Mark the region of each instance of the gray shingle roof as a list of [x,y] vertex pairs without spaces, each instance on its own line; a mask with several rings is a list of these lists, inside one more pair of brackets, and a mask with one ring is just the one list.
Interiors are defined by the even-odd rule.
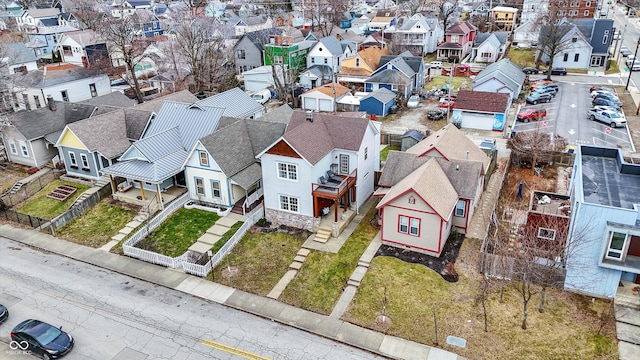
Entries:
[[343,47],[341,43],[339,42],[335,36],[328,36],[320,39],[319,41],[324,48],[325,48],[334,56],[338,56],[342,54],[343,54]]
[[104,95],[98,96],[78,103],[91,105],[96,106],[106,106],[121,107],[121,108],[134,106],[138,102],[129,98],[125,95],[119,91],[115,91]]
[[81,67],[67,68],[63,70],[56,70],[55,67],[48,67],[47,71],[39,70],[33,70],[24,75],[16,77],[16,82],[23,86],[29,87],[44,88],[77,80],[101,76],[106,76],[98,70],[92,70]]
[[49,134],[62,131],[66,125],[89,117],[96,107],[92,105],[55,101],[56,106],[56,110],[52,111],[49,107],[44,107],[29,111],[23,111],[9,115],[9,120],[22,135],[28,140],[32,140],[37,139]]
[[239,88],[236,87],[226,91],[198,101],[198,104],[203,106],[218,107],[224,109],[223,115],[240,119],[249,117],[257,112],[263,111],[264,107]]
[[487,76],[491,76],[494,72],[500,72],[505,75],[514,80],[516,83],[521,84],[523,83],[526,76],[519,67],[513,64],[510,60],[505,58],[497,62],[493,63],[489,65],[477,75],[475,81],[480,81]]
[[257,182],[261,177],[260,167],[252,166],[257,163],[255,156],[261,152],[283,135],[286,125],[282,123],[278,123],[261,121],[242,119],[216,131],[200,140],[210,155],[220,167],[226,176],[230,177],[246,189]]
[[371,83],[396,84],[407,84],[410,82],[410,78],[405,74],[395,70],[385,70],[378,73],[366,80],[367,83]]
[[286,104],[283,105],[268,112],[257,120],[262,121],[279,122],[281,123],[288,124],[294,112],[294,110]]
[[369,93],[364,97],[360,101],[370,98],[374,98],[385,104],[392,100],[396,98],[396,93],[386,88],[381,88],[379,89]]
[[9,65],[16,64],[32,62],[37,60],[37,58],[32,50],[26,47],[24,43],[21,42],[6,44],[6,50],[7,60]]

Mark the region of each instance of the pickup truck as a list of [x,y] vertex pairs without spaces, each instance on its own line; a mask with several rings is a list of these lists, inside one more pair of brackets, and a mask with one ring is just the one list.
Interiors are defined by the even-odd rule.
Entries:
[[619,112],[612,110],[591,109],[587,111],[588,118],[593,121],[599,121],[609,125],[613,128],[625,126],[626,124],[626,120],[623,114]]

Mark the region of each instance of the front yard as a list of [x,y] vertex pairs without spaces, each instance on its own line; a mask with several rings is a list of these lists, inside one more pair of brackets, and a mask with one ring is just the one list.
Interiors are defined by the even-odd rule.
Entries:
[[[17,206],[15,210],[22,213],[48,220],[50,220],[65,212],[81,194],[89,188],[89,186],[62,180],[54,180],[27,200]],[[65,185],[77,188],[77,191],[65,201],[60,201],[46,196],[60,185]]]

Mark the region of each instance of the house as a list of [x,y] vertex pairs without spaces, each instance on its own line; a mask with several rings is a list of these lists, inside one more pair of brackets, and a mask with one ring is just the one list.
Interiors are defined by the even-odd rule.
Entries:
[[472,3],[472,5],[471,9],[469,13],[471,17],[476,16],[486,16],[488,15],[490,11],[490,7],[484,2],[474,2],[476,3]]
[[569,194],[571,194],[571,222],[567,249],[565,289],[593,296],[614,298],[620,286],[633,286],[640,283],[640,234],[638,206],[640,193],[636,190],[640,184],[640,165],[626,162],[620,149],[581,145],[577,150],[573,168]]
[[56,142],[55,145],[64,164],[67,174],[76,177],[91,181],[100,179],[103,174],[102,169],[116,163],[118,158],[130,147],[133,142],[140,139],[144,130],[153,116],[153,112],[131,108],[120,108],[95,116],[66,125]]
[[588,19],[593,19],[596,14],[596,10],[599,10],[603,2],[597,1],[565,2],[557,0],[534,1],[532,0],[523,0],[522,4],[521,17],[520,22],[523,23],[527,21],[534,21],[547,12],[551,6],[555,12],[558,19],[565,18],[572,19],[570,20],[583,18]]
[[345,58],[352,57],[356,50],[354,45],[349,41],[339,41],[333,36],[326,36],[328,37],[321,38],[311,49],[307,55],[307,68],[308,68],[314,65],[326,65],[331,67],[334,74],[339,72]]
[[316,87],[334,81],[334,75],[333,71],[331,67],[327,65],[313,65],[305,70],[299,74],[299,84],[306,89],[312,89]]
[[438,44],[438,40],[442,37],[443,33],[437,18],[428,18],[421,14],[415,14],[408,18],[402,17],[397,21],[395,25],[389,28],[384,32],[391,35],[395,50],[399,52],[410,51],[413,55],[422,56],[435,52]]
[[[549,1],[529,0],[523,0],[522,5],[521,13],[519,22],[521,25],[529,21],[534,22],[543,15],[547,13],[549,6]],[[554,6],[559,6],[557,2]],[[591,12],[592,16],[594,14]]]
[[437,47],[437,59],[443,59],[456,58],[457,62],[461,62],[471,52],[477,29],[471,22],[465,20],[454,24],[445,30],[445,41]]
[[67,25],[54,25],[52,26],[38,26],[27,33],[29,40],[26,44],[27,47],[31,49],[38,59],[52,59],[54,49],[56,47],[59,36],[64,33],[69,32],[77,31],[77,28]]
[[134,14],[138,10],[147,10],[152,8],[152,2],[145,0],[115,0],[111,5],[111,16],[117,18],[125,18]]
[[81,31],[68,32],[60,35],[55,49],[60,54],[62,62],[76,65],[86,67],[93,65],[103,64],[105,60],[110,61],[108,49],[105,41],[99,38],[97,34],[92,30],[83,30]]
[[389,112],[390,108],[395,105],[397,94],[392,91],[388,89],[383,87],[371,92],[366,93],[367,95],[360,100],[360,111],[363,111],[370,115],[382,116],[386,116]]
[[6,64],[8,74],[15,74],[20,73],[25,74],[31,71],[38,69],[36,56],[21,42],[5,44],[6,49],[5,58],[0,59],[2,63]]
[[[102,169],[103,173],[110,176],[113,197],[125,201],[133,200],[137,203],[148,204],[154,208],[164,209],[164,202],[162,193],[173,187],[186,187],[186,181],[184,176],[183,167],[189,153],[199,139],[237,120],[223,116],[224,109],[202,105],[198,103],[182,103],[171,101],[164,101],[160,109],[144,131],[141,138],[133,143],[118,159],[116,163]],[[134,188],[139,197],[131,199],[124,194],[119,194],[117,185],[119,178],[124,179],[129,186]]]
[[33,70],[24,75],[15,75],[14,86],[11,90],[14,101],[13,107],[15,111],[22,109],[36,109],[45,105],[45,96],[57,101],[76,102],[107,94],[111,92],[109,79],[107,75],[96,70],[92,70],[68,64],[60,63],[56,65],[48,65],[42,70]]
[[[275,80],[273,76],[273,71],[272,66],[262,66],[243,72],[242,74],[244,81],[244,87],[245,91],[250,92],[260,91],[261,90],[270,87],[275,87]],[[281,66],[276,66],[275,70],[281,84],[285,84],[284,73],[285,68]]]
[[[561,46],[553,58],[553,67],[564,67],[570,69],[588,69],[591,64],[591,56],[593,49],[590,36],[593,33],[586,32],[593,29],[593,22],[591,27],[585,25],[587,31],[581,30],[578,26],[570,22],[566,19],[562,19],[558,27],[557,34],[564,34],[560,40],[556,41]],[[544,50],[547,45],[543,39],[538,41],[539,46],[536,51],[536,55],[543,50],[541,61],[546,62],[552,61]],[[609,20],[611,25],[609,30],[609,34],[598,34],[597,41],[601,41],[605,40],[610,43],[613,32],[612,31],[613,20]],[[544,39],[547,35],[549,27],[541,27],[539,38]],[[596,57],[602,61],[602,55]],[[599,65],[604,66],[604,61]]]
[[265,44],[268,44],[270,36],[280,34],[281,30],[274,28],[267,29],[248,33],[242,35],[234,47],[234,59],[236,74],[240,74],[245,71],[264,65],[264,55],[263,53]]
[[94,105],[79,104],[57,101],[49,99],[48,105],[33,110],[16,112],[7,116],[7,126],[3,126],[0,131],[4,143],[7,148],[8,160],[14,163],[32,167],[41,168],[54,159],[58,153],[54,145],[60,133],[66,125],[86,118],[90,117],[96,108]]
[[60,13],[60,10],[56,8],[46,8],[40,9],[36,8],[24,9],[21,14],[15,19],[20,32],[26,31],[27,32],[31,32],[42,26],[52,26],[59,25],[57,20]]
[[370,78],[365,81],[365,91],[370,92],[384,87],[391,90],[404,97],[408,98],[412,92],[421,92],[424,84],[424,62],[422,56],[414,56],[408,51],[396,56],[390,55],[381,57],[378,68],[372,74]]
[[381,221],[381,239],[383,244],[439,257],[453,228],[460,233],[466,233],[471,218],[480,198],[484,185],[484,180],[490,160],[484,152],[453,125],[449,124],[426,138],[404,152],[390,151],[379,181],[379,186],[374,195],[381,198],[377,206]]
[[317,42],[306,40],[296,41],[293,36],[275,35],[270,35],[268,44],[267,42],[263,47],[264,65],[284,65],[298,72],[303,71],[307,66],[307,56],[313,46]]
[[351,91],[348,88],[338,83],[329,83],[314,88],[306,92],[301,95],[301,108],[305,110],[310,110],[318,112],[320,111],[329,112],[335,112],[337,109],[335,103]]
[[371,47],[360,50],[351,57],[343,59],[342,66],[338,75],[338,81],[344,83],[363,84],[378,67],[381,57],[385,55],[390,55],[389,50],[385,48],[383,49],[376,47]]
[[495,27],[500,31],[504,31],[511,32],[515,27],[517,19],[518,8],[503,6],[497,6],[493,8],[492,7],[491,12],[492,20]]
[[355,15],[349,12],[342,12],[337,15],[337,17],[336,21],[338,22],[338,26],[342,29],[347,29],[351,27],[352,25],[352,21],[355,17]]
[[384,8],[376,11],[375,15],[368,24],[368,32],[371,33],[380,31],[384,30],[395,23],[396,17],[397,8],[388,7],[390,8]]
[[526,76],[522,70],[508,59],[501,60],[489,65],[479,73],[473,81],[473,91],[497,92],[509,94],[511,99],[516,100],[519,96],[523,88]]
[[[332,232],[335,237],[347,226],[342,216],[349,218],[360,208],[373,192],[375,172],[379,170],[380,132],[380,123],[343,113],[339,115],[295,111],[282,136],[257,156],[261,161],[264,192],[265,218],[271,222],[303,229],[314,230],[320,222],[322,216],[329,211],[334,212],[329,217],[333,219]],[[343,211],[338,209],[342,201]]]
[[472,50],[472,58],[474,62],[487,63],[492,63],[498,61],[504,55],[506,48],[506,42],[509,34],[505,32],[495,32],[493,33],[478,33],[474,42],[474,46]]
[[531,196],[525,222],[518,228],[518,246],[524,247],[530,250],[532,254],[540,259],[547,259],[547,261],[558,261],[557,257],[566,246],[567,237],[570,224],[571,200],[569,196],[565,195],[535,190],[531,192]]
[[131,15],[130,22],[134,28],[132,30],[146,38],[151,38],[163,35],[165,31],[162,29],[160,20],[152,10],[142,9],[138,9]]
[[253,15],[255,16],[239,17],[235,17],[229,18],[226,22],[226,24],[233,27],[235,32],[235,36],[240,36],[244,34],[256,31],[269,29],[274,27],[274,24],[272,20],[269,16],[259,15]]
[[[149,87],[154,89],[158,89],[158,93],[162,95],[171,93],[176,91],[176,82],[170,78],[166,76],[159,74],[148,79]],[[176,77],[171,76],[174,78]]]
[[510,95],[504,93],[479,91],[459,90],[452,115],[452,122],[458,124],[464,128],[499,131],[503,131],[511,103]]
[[236,87],[221,93],[209,97],[197,102],[202,106],[215,107],[223,109],[223,116],[239,119],[256,119],[262,116],[266,111],[264,107],[240,89]]
[[237,211],[243,214],[247,211],[257,202],[262,200],[263,191],[261,166],[256,156],[283,135],[287,123],[281,122],[257,121],[244,119],[237,121],[198,140],[183,165],[190,199],[201,203],[226,209],[236,207]]
[[614,26],[614,19],[601,18],[599,19],[575,19],[572,21],[589,41],[591,48],[591,53],[589,57],[589,62],[588,66],[593,67],[602,67],[606,66],[606,61],[608,57],[608,52],[613,40]]
[[539,26],[537,25],[535,20],[528,20],[522,22],[519,26],[514,29],[512,39],[512,46],[516,48],[523,48],[528,49],[532,47],[536,47],[538,45],[539,31]]

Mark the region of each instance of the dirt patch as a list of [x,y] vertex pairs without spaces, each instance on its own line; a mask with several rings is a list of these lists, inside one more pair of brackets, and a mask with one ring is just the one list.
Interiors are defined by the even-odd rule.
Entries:
[[624,87],[618,87],[617,89],[620,99],[623,103],[623,109],[627,122],[627,126],[631,135],[631,138],[635,148],[637,149],[640,144],[640,116],[635,114],[638,110],[635,103],[634,103],[633,99],[629,93],[624,92]]
[[26,172],[28,168],[10,163],[5,162],[1,164],[0,179],[0,194],[4,194],[6,192],[18,181],[30,175]]

